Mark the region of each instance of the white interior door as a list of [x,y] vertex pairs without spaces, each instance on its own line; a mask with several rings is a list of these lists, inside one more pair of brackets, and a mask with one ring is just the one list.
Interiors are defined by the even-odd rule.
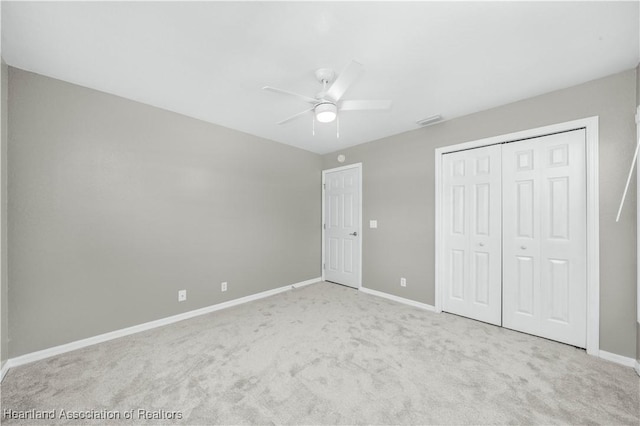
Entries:
[[586,347],[586,191],[585,133],[583,129],[503,145],[503,326],[581,347]]
[[324,279],[356,288],[360,287],[360,264],[361,260],[360,251],[361,228],[360,223],[360,188],[361,170],[359,166],[344,168],[333,170],[324,171],[324,266]]
[[445,236],[444,259],[444,289],[443,310],[497,325],[501,324],[501,159],[501,149],[499,145],[485,147],[452,153],[444,155],[442,160],[443,182],[443,231]]

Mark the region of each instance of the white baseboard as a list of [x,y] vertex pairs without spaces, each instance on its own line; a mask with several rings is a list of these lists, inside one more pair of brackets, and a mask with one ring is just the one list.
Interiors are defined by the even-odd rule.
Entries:
[[321,281],[323,280],[319,277],[313,279],[304,281],[297,283],[291,285],[291,288],[299,288],[316,283]]
[[148,330],[167,325],[184,320],[242,304],[264,298],[296,288],[298,288],[321,281],[321,277],[312,279],[281,287],[213,305],[153,321],[83,339],[69,343],[38,351],[12,358],[6,361],[0,372],[0,383],[9,369],[18,366],[33,362],[89,346]]
[[435,312],[435,307],[431,305],[426,304],[409,299],[374,290],[363,287],[361,286],[359,290],[365,293],[384,298],[415,307],[426,310],[430,311]]
[[599,352],[599,357],[606,360],[625,366],[630,367],[635,367],[637,363],[635,359],[612,353],[601,350]]
[[635,370],[639,377],[640,375],[640,361],[636,360],[634,368]]
[[0,383],[1,383],[5,376],[9,368],[8,363],[9,365],[8,361],[3,364],[0,364]]

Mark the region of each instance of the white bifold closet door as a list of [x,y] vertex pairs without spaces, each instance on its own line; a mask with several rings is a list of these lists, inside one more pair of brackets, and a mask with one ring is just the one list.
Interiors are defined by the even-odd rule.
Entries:
[[581,347],[586,347],[586,191],[585,130],[583,129],[503,145],[503,323],[505,327],[529,333]]
[[443,159],[443,179],[444,183],[443,206],[445,241],[444,273],[446,294],[442,305],[445,311],[476,319],[497,325],[501,324],[501,188],[501,150],[499,144],[445,155]]
[[581,347],[586,347],[586,201],[585,131],[581,129],[527,140],[445,154],[442,161],[444,250],[443,255],[443,310],[471,318]]

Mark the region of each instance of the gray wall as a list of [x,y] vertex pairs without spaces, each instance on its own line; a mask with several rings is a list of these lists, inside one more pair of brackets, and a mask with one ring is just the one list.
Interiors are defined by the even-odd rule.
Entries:
[[[308,152],[103,93],[9,67],[8,211],[9,265],[9,357],[16,356],[320,276],[320,183],[321,157]],[[177,290],[188,289],[188,301],[177,303]],[[221,281],[229,281],[229,292],[220,293]]]
[[7,133],[8,107],[7,103],[8,97],[8,68],[4,60],[0,60],[0,367],[7,360],[9,355],[8,348],[8,313],[7,246]]
[[[365,144],[324,156],[324,169],[340,166],[335,157],[342,152],[348,158],[344,164],[363,162],[363,286],[429,304],[434,304],[434,149],[440,147],[596,115],[600,116],[599,126],[600,162],[600,237],[601,243],[600,346],[602,350],[630,357],[635,356],[636,348],[636,208],[636,188],[632,188],[620,223],[615,223],[615,217],[635,144],[636,69],[580,85]],[[378,219],[378,229],[368,229],[369,219]],[[400,276],[407,277],[407,288],[399,287]]]

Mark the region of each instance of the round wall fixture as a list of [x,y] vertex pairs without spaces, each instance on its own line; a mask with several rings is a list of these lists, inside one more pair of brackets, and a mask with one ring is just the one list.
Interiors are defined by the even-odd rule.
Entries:
[[337,161],[340,163],[344,163],[344,162],[346,159],[345,155],[341,154],[337,156]]

